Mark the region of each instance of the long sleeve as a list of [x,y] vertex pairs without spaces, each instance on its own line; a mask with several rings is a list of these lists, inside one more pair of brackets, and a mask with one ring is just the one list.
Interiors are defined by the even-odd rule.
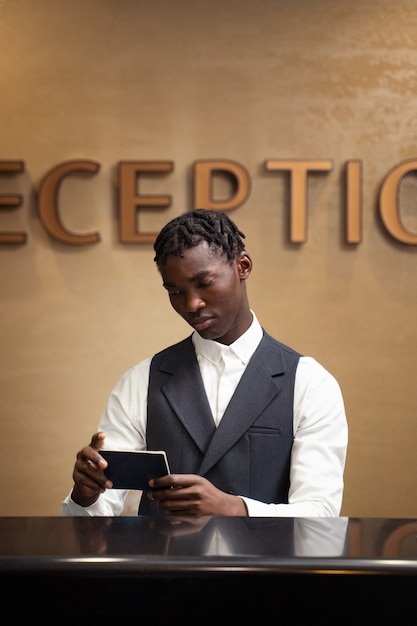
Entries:
[[[111,393],[97,429],[106,433],[104,448],[108,449],[141,450],[145,449],[146,433],[146,409],[150,359],[146,359],[126,372],[117,383]],[[61,504],[61,515],[66,516],[116,516],[121,514],[128,491],[109,489],[102,493],[96,503],[88,507],[83,507],[73,502],[70,492]]]
[[338,382],[327,370],[311,357],[301,357],[296,376],[294,402],[294,440],[292,449],[289,498],[288,504],[264,503],[244,497],[250,516],[322,517],[339,515],[342,503],[344,481],[343,476],[346,458],[348,435],[347,423],[343,398]]

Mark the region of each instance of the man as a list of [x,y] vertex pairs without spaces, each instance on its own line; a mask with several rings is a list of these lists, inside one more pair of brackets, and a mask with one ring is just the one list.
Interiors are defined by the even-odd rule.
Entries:
[[182,341],[141,362],[123,375],[111,393],[99,427],[90,444],[78,452],[73,473],[74,487],[62,504],[62,515],[120,515],[128,492],[114,489],[105,474],[107,463],[100,455],[100,449],[166,450],[171,473],[151,480],[141,499],[139,514],[151,513],[156,506],[158,511],[173,515],[322,517],[339,515],[342,503],[344,470],[347,447],[347,423],[342,395],[336,379],[311,357],[306,357],[269,336],[259,323],[248,302],[246,283],[252,269],[252,260],[243,243],[245,236],[225,213],[197,209],[174,218],[161,230],[154,244],[155,261],[173,308],[193,328],[193,333]]

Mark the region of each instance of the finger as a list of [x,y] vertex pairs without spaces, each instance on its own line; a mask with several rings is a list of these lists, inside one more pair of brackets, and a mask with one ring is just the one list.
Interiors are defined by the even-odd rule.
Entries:
[[106,434],[103,432],[98,432],[93,435],[90,443],[91,447],[97,450],[99,450],[103,445]]
[[77,459],[76,463],[82,466],[91,467],[95,469],[105,469],[108,464],[99,453],[98,450],[89,445],[80,450],[77,454]]
[[149,481],[149,485],[154,488],[160,489],[167,488],[183,488],[190,487],[197,482],[201,481],[201,477],[196,475],[178,474],[170,474],[154,478]]
[[[74,473],[76,478],[78,479],[88,486],[96,485],[101,489],[103,489],[111,483],[106,477],[102,468],[95,462],[88,458],[80,459],[76,462]],[[103,458],[103,463],[107,464]]]
[[150,499],[159,501],[159,502],[171,500],[178,500],[180,499],[185,500],[189,497],[187,493],[183,493],[185,489],[179,488],[168,487],[170,488],[155,488],[149,491],[148,495]]
[[193,515],[199,515],[199,509],[195,505],[188,502],[181,502],[166,501],[158,503],[158,507],[162,510],[172,515],[181,516],[187,517]]
[[92,493],[104,493],[108,489],[113,487],[113,483],[109,480],[103,475],[102,479],[98,480],[82,472],[74,472],[73,479],[74,477],[74,483],[83,488],[83,489],[87,489]]
[[76,470],[73,476],[75,484],[77,484],[80,489],[81,486],[83,490],[89,490],[90,494],[95,493],[102,493],[105,489],[104,485],[99,482],[84,472]]

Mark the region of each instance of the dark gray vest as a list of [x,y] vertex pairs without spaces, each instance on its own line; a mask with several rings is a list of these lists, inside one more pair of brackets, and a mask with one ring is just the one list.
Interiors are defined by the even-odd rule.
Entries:
[[[265,502],[286,503],[288,499],[290,460],[293,438],[293,408],[295,375],[300,355],[264,332],[263,337],[247,367],[217,429],[216,428],[204,388],[191,336],[177,344],[165,349],[154,356],[151,363],[148,394],[147,449],[166,451],[171,473],[193,473],[206,477],[218,488],[229,493],[246,496]],[[138,514],[149,513],[149,501],[144,493]]]

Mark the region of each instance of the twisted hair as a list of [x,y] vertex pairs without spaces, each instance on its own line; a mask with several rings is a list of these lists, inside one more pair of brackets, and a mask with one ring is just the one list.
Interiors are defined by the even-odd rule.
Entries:
[[164,265],[169,255],[184,257],[184,249],[195,247],[203,241],[207,242],[211,249],[220,251],[227,256],[228,261],[232,262],[245,248],[243,241],[245,235],[239,230],[234,222],[224,213],[213,210],[197,209],[182,214],[168,222],[162,229],[156,239],[154,246],[155,255],[154,260],[158,266]]

